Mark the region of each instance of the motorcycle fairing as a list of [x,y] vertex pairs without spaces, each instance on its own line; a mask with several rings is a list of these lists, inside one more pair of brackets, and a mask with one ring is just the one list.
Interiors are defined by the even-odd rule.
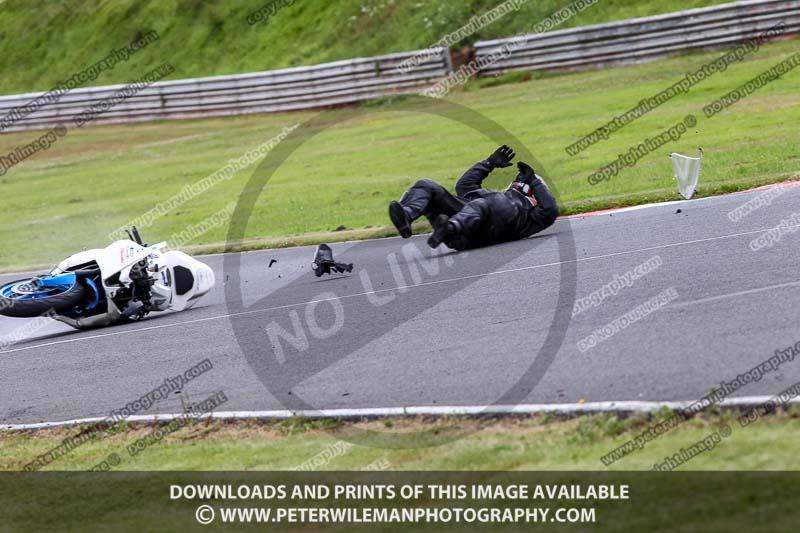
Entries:
[[178,311],[187,309],[193,306],[198,299],[212,289],[216,280],[213,270],[203,263],[182,252],[176,251],[169,251],[163,254],[162,259],[166,264],[167,272],[155,284],[153,293],[166,295],[168,289],[170,296],[169,308]]

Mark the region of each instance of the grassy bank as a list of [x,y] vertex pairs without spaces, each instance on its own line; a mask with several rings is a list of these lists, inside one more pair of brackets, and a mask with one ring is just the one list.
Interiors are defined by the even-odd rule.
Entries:
[[[209,2],[201,0],[169,0],[149,3],[133,0],[70,0],[37,2],[6,0],[0,9],[0,69],[9,74],[0,79],[0,95],[49,89],[79,70],[100,60],[112,49],[124,46],[142,32],[157,30],[161,39],[101,76],[93,85],[129,82],[168,60],[176,68],[172,79],[251,72],[425,48],[469,22],[470,17],[482,14],[498,5],[501,0],[470,0],[466,2],[381,0],[292,0],[260,24],[248,25],[247,15],[270,4],[270,0],[240,0],[233,2]],[[563,28],[724,3],[720,0],[659,1],[655,0],[604,0],[561,24]],[[506,37],[528,29],[569,3],[563,0],[520,1],[520,8],[465,39],[460,47],[484,38]]]
[[[608,469],[600,458],[653,425],[643,414],[621,419],[612,415],[593,415],[570,419],[541,415],[522,418],[488,419],[389,419],[366,422],[309,421],[296,419],[279,422],[197,423],[180,429],[131,457],[126,448],[155,430],[153,426],[123,427],[79,447],[48,466],[45,470],[88,470],[115,454],[119,460],[113,470],[289,470],[306,464],[312,470],[604,470]],[[703,415],[689,420],[611,465],[610,470],[649,470],[657,463],[704,438],[724,425],[729,425],[733,431],[712,450],[701,453],[676,469],[681,470],[798,470],[800,466],[795,444],[800,431],[800,411],[790,411],[763,418],[748,427],[740,427],[733,412]],[[26,432],[0,433],[0,470],[18,470],[35,457],[55,447],[65,438],[77,434],[78,428]],[[422,447],[402,449],[363,446],[365,440],[355,436],[359,430],[370,430],[384,434],[414,433],[409,442]],[[661,413],[654,420],[661,420],[667,413]],[[314,459],[324,452],[325,460]],[[442,444],[425,447],[425,443]]]

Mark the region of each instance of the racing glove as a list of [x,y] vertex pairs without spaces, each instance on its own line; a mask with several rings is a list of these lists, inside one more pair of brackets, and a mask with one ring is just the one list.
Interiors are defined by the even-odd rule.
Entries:
[[534,193],[534,182],[541,181],[537,177],[533,168],[523,162],[518,162],[517,165],[519,171],[513,182],[509,186],[507,190],[515,190],[525,196],[535,207],[538,203]]
[[502,145],[492,154],[487,158],[487,162],[494,168],[504,168],[510,166],[515,154],[513,150],[506,145]]
[[526,184],[531,185],[536,178],[536,175],[534,169],[526,163],[520,161],[517,163],[518,173],[514,181]]

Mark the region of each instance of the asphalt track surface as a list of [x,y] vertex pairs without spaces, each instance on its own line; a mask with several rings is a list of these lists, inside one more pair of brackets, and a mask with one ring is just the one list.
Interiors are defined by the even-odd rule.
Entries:
[[[356,263],[353,274],[318,278],[309,271],[313,247],[242,253],[239,274],[223,271],[223,255],[202,258],[216,270],[218,285],[193,310],[155,315],[137,323],[91,331],[76,331],[53,321],[24,340],[0,350],[0,424],[36,423],[108,415],[207,357],[214,368],[186,385],[183,391],[138,413],[173,413],[220,390],[229,398],[224,411],[250,411],[310,407],[319,409],[489,405],[504,397],[534,363],[551,327],[567,327],[554,360],[531,390],[513,401],[540,404],[616,401],[675,401],[695,399],[800,340],[800,253],[800,236],[790,231],[772,246],[753,252],[751,241],[793,214],[800,202],[800,187],[786,187],[781,197],[734,223],[727,213],[761,193],[752,192],[558,220],[552,228],[528,240],[414,262],[408,251],[428,252],[424,236],[332,245],[338,260]],[[584,297],[657,255],[662,265],[593,307],[553,326],[558,293]],[[678,297],[585,352],[578,349],[579,340],[670,288]],[[740,389],[735,396],[773,395],[800,380],[799,359]],[[572,231],[576,279],[565,279],[558,241]],[[0,341],[22,328],[26,321],[1,317]],[[243,303],[235,300],[228,284],[237,282],[245,294]],[[26,275],[4,275],[0,280],[17,279]],[[269,330],[280,346],[278,351],[270,341]]]

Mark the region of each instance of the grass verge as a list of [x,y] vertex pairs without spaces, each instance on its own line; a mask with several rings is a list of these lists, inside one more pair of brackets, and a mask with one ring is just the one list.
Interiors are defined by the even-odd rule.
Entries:
[[[115,454],[120,458],[115,470],[289,470],[307,464],[311,470],[565,470],[607,470],[600,458],[669,414],[665,411],[649,417],[641,414],[624,417],[602,414],[568,418],[551,415],[510,418],[397,418],[356,422],[292,419],[279,422],[244,421],[238,422],[199,422],[183,427],[137,454],[130,455],[127,447],[156,430],[156,426],[120,426],[98,438],[91,440],[50,464],[45,470],[88,470]],[[746,427],[740,427],[734,411],[711,412],[697,416],[610,465],[610,470],[645,470],[701,440],[725,424],[733,431],[712,449],[679,466],[677,470],[798,470],[800,463],[795,444],[800,431],[800,410],[794,408],[763,418]],[[63,439],[78,434],[80,427],[23,432],[0,432],[0,470],[19,470],[32,459],[60,444]],[[435,437],[448,441],[438,446],[396,449],[349,444],[354,431],[367,429],[384,433],[414,432],[415,443],[421,445]],[[327,461],[313,460],[326,452]]]

